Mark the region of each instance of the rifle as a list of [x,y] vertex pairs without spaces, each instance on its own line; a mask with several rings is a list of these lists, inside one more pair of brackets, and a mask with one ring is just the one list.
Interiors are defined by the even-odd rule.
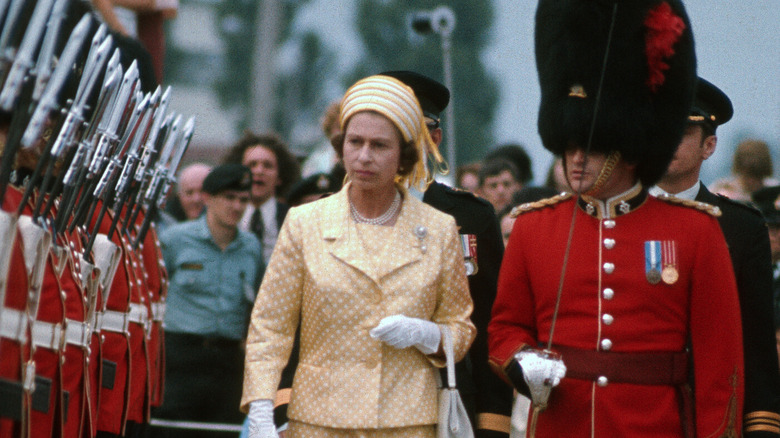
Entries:
[[33,95],[34,100],[39,100],[52,74],[52,70],[55,47],[61,31],[62,23],[66,15],[70,0],[55,0],[49,19],[46,25],[46,31],[34,70],[36,79]]
[[39,188],[41,195],[50,192],[46,206],[41,210],[41,203],[45,196],[39,196],[32,216],[36,219],[50,211],[56,193],[62,188],[62,178],[58,178],[55,182],[54,189],[49,190],[49,183],[57,160],[65,156],[69,155],[78,131],[83,129],[84,121],[84,113],[88,100],[94,89],[94,85],[102,71],[107,59],[112,43],[112,38],[108,36],[106,27],[102,24],[93,37],[91,47],[87,57],[74,99],[66,115],[50,153],[48,166],[43,182]]
[[[168,134],[175,118],[175,114],[167,114],[162,123],[156,142],[145,149],[144,153],[150,152],[148,155],[149,160],[147,164],[142,163],[137,172],[136,176],[141,178],[133,204],[135,205],[132,213],[128,212],[128,217],[125,218],[125,223],[123,227],[123,232],[130,236],[129,232],[130,226],[136,224],[138,216],[145,206],[144,203],[146,193],[156,171],[157,163],[160,157],[160,152],[164,147],[167,142]],[[143,173],[138,174],[143,170]]]
[[78,225],[84,223],[90,223],[97,200],[91,197],[97,183],[97,177],[102,174],[108,160],[124,132],[130,117],[137,103],[140,86],[139,72],[135,60],[131,65],[125,73],[115,97],[109,105],[110,110],[109,117],[101,121],[97,128],[94,153],[87,169],[84,182],[82,186],[82,195],[78,202],[75,215],[69,227],[70,232]]
[[[137,249],[139,244],[144,240],[154,216],[156,215],[158,209],[162,206],[170,188],[175,181],[174,175],[181,160],[188,147],[194,132],[195,119],[191,116],[185,124],[180,137],[178,136],[177,129],[172,129],[173,133],[172,137],[176,144],[170,147],[170,152],[166,151],[168,144],[162,151],[168,155],[161,154],[160,160],[157,165],[158,172],[155,173],[145,199],[148,206],[146,215],[139,231],[133,244],[133,248]],[[169,163],[167,163],[169,156],[175,150],[173,157]],[[176,128],[176,120],[173,127]]]
[[20,40],[25,28],[25,23],[23,23],[22,12],[30,9],[31,5],[26,4],[31,0],[10,0],[5,8],[5,19],[3,22],[2,32],[0,32],[0,73],[4,77],[0,82],[4,82],[4,78],[15,58],[16,54],[16,47]]
[[[118,170],[122,168],[127,154],[131,152],[136,154],[142,140],[145,122],[148,126],[149,118],[145,116],[151,99],[147,94],[133,111],[128,128],[125,132],[117,150],[108,161],[106,167],[99,180],[93,194],[93,199],[102,201],[101,207],[84,249],[85,257],[90,258],[90,254],[104,217],[108,210],[114,191]],[[90,219],[87,223],[92,223]]]
[[167,134],[168,127],[172,121],[172,115],[166,116],[166,112],[170,100],[171,88],[172,87],[168,86],[160,99],[159,106],[155,112],[153,124],[149,135],[145,143],[143,152],[139,165],[134,173],[130,193],[128,193],[128,202],[126,214],[121,228],[123,233],[126,233],[130,223],[134,223],[137,218],[138,212],[135,207],[140,206],[144,191],[151,177],[152,167]]
[[0,96],[0,109],[7,112],[11,111],[19,98],[20,92],[24,81],[28,74],[28,72],[34,65],[36,52],[45,28],[44,23],[48,20],[53,4],[53,0],[39,0],[36,5],[29,23],[24,33],[19,49],[7,74]]
[[139,160],[139,156],[138,152],[142,143],[147,146],[149,136],[156,137],[156,133],[151,132],[155,129],[157,112],[160,102],[160,87],[158,86],[150,99],[149,108],[144,115],[145,119],[140,123],[143,129],[143,133],[128,151],[126,160],[117,184],[115,194],[115,198],[113,204],[115,213],[111,225],[107,234],[108,239],[110,240],[121,216],[125,204],[130,197],[132,191],[133,175],[136,171]]
[[91,160],[95,144],[95,134],[98,123],[105,119],[104,115],[110,102],[116,94],[121,76],[121,69],[112,68],[110,60],[106,78],[101,89],[96,107],[91,119],[88,123],[86,132],[79,144],[76,153],[67,170],[63,179],[63,197],[60,204],[60,208],[54,222],[54,230],[65,230],[66,222],[74,208],[79,192],[78,188],[83,184],[88,165]]
[[[0,203],[2,202],[9,180],[15,154],[20,146],[26,149],[31,147],[39,140],[44,124],[58,107],[59,96],[72,67],[75,63],[82,44],[86,37],[91,18],[86,14],[75,27],[66,44],[51,78],[38,102],[32,101],[29,106],[35,108],[28,122],[24,121],[18,125],[19,130],[13,129],[9,130],[8,138],[0,166]],[[20,215],[46,163],[46,159],[40,159],[32,176],[27,186],[18,211]],[[14,112],[14,117],[22,117],[26,119],[27,112],[26,107]],[[47,144],[42,157],[43,158],[49,153],[54,142],[53,138]]]

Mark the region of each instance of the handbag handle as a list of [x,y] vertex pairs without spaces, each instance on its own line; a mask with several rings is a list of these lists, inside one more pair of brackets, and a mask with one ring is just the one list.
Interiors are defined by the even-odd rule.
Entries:
[[448,388],[455,389],[456,385],[454,357],[453,344],[450,330],[448,326],[444,325],[441,326],[443,346],[446,359],[447,374],[448,380]]

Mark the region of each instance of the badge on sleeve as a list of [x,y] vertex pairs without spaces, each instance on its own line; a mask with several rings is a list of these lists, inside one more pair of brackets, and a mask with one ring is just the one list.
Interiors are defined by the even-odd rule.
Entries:
[[477,242],[476,235],[470,234],[460,234],[460,237],[466,271],[467,276],[475,275],[478,271],[477,258]]

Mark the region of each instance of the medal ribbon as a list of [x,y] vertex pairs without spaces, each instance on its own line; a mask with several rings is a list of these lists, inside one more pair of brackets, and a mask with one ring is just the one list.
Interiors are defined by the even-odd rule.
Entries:
[[664,267],[670,266],[674,268],[677,264],[676,257],[676,249],[674,241],[663,241],[663,258],[664,264],[663,262]]
[[661,272],[661,261],[659,257],[659,253],[661,252],[661,241],[645,241],[645,252],[646,274],[654,270],[659,273]]

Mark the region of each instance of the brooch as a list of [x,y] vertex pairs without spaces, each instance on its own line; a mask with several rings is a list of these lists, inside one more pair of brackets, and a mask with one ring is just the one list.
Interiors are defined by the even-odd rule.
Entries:
[[427,235],[427,228],[422,225],[418,225],[413,228],[413,233],[417,238],[420,242],[420,249],[423,254],[426,254],[427,247],[424,242],[424,240]]

